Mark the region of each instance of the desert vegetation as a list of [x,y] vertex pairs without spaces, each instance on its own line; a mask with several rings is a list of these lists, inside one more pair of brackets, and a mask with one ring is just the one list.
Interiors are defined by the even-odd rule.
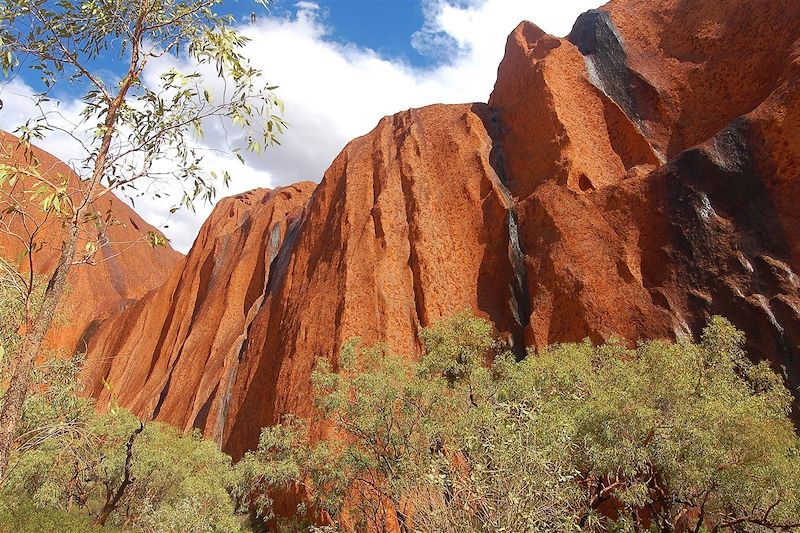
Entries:
[[[799,3],[715,2],[615,2],[582,15],[563,40],[525,21],[510,35],[493,93],[476,104],[433,105],[383,118],[371,132],[348,144],[317,185],[308,183],[239,195],[201,232],[194,255],[155,255],[170,248],[166,237],[115,201],[172,197],[171,213],[213,200],[231,173],[209,167],[218,155],[243,163],[279,143],[287,124],[276,88],[245,54],[258,16],[219,0],[3,0],[0,4],[0,65],[6,86],[18,78],[33,90],[33,112],[0,140],[0,533],[60,532],[187,533],[748,532],[800,531],[800,455],[797,364],[800,342],[796,185],[800,47]],[[385,69],[382,51],[349,46],[313,23],[310,13],[325,9],[313,2],[289,2],[322,44]],[[366,77],[322,68],[325,82],[309,84],[310,99]],[[75,152],[64,165],[36,146],[52,134],[73,139]],[[105,304],[83,312],[61,352],[52,339],[80,301]],[[463,81],[450,64],[426,65],[436,82],[403,65],[413,83]],[[354,338],[343,343],[340,327],[416,348],[405,353]],[[326,142],[304,139],[300,157],[335,144],[336,124],[318,124]],[[523,339],[545,332],[551,340],[577,340],[581,331],[606,340],[524,347]],[[428,317],[469,306],[492,310],[493,323],[466,310],[430,325]],[[129,412],[159,402],[149,417],[188,421],[179,429]],[[336,55],[317,53],[310,68],[292,56],[297,69],[337,66]],[[266,57],[294,53],[298,44],[258,52]],[[394,92],[420,95],[385,72]],[[97,266],[82,289],[71,293],[76,277]],[[434,27],[429,12],[411,44]],[[436,31],[432,40],[448,43],[455,34]],[[169,388],[175,375],[195,386]],[[695,338],[670,336],[702,326]],[[437,3],[472,10],[474,2]],[[138,249],[129,265],[115,261]],[[65,113],[64,94],[78,107]]]
[[[712,318],[699,340],[649,341],[631,350],[621,342],[564,344],[533,351],[520,363],[495,339],[489,322],[464,312],[422,331],[423,358],[416,362],[381,345],[365,346],[354,338],[344,346],[334,366],[321,359],[313,378],[319,416],[308,420],[290,419],[263,430],[258,447],[236,463],[197,433],[186,434],[158,422],[142,422],[116,404],[102,414],[78,390],[80,358],[53,354],[37,365],[15,440],[0,503],[0,531],[55,531],[228,532],[260,530],[303,531],[400,531],[405,532],[534,531],[791,531],[800,523],[799,442],[789,416],[790,396],[779,377],[765,363],[751,364],[742,349],[743,336],[723,318]],[[0,312],[2,341],[7,350],[19,345],[20,299],[3,297]]]
[[[45,531],[78,532],[101,530],[164,532],[239,532],[244,519],[236,511],[237,504],[233,499],[236,480],[230,457],[221,452],[213,442],[203,439],[196,433],[184,435],[175,428],[156,422],[141,422],[127,411],[113,404],[103,413],[97,411],[93,400],[81,396],[79,373],[82,356],[48,351],[36,365],[13,444],[8,475],[0,489],[0,531],[35,532]],[[4,353],[12,353],[23,342],[20,327],[25,324],[26,303],[34,313],[43,300],[43,290],[34,291],[30,300],[19,299],[12,274],[0,276],[0,340]],[[0,363],[0,382],[4,384],[0,394],[4,394],[13,358],[5,356]]]
[[722,318],[712,318],[697,344],[688,339],[644,342],[632,350],[620,342],[564,344],[533,351],[519,364],[493,339],[489,323],[466,312],[422,331],[425,356],[412,365],[383,346],[362,347],[354,340],[343,349],[337,373],[323,363],[314,376],[319,408],[330,429],[328,437],[314,442],[300,423],[264,430],[259,448],[242,461],[262,465],[264,485],[271,486],[279,478],[302,483],[311,509],[322,512],[336,528],[359,531],[790,531],[800,527],[800,479],[797,475],[799,443],[789,416],[790,394],[766,363],[752,364],[742,350],[743,335]]

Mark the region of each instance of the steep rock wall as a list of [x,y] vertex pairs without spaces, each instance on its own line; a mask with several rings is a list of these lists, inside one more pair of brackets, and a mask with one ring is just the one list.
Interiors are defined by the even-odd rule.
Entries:
[[419,354],[419,328],[469,307],[492,320],[500,332],[519,340],[527,313],[523,271],[515,271],[516,234],[509,196],[492,164],[493,144],[486,125],[492,122],[486,105],[437,106],[404,112],[382,120],[373,132],[350,143],[328,169],[298,224],[292,245],[280,254],[268,286],[266,303],[251,327],[251,337],[232,397],[229,429],[223,436],[223,447],[236,455],[255,444],[261,426],[277,422],[284,414],[309,415],[314,405],[309,380],[317,357],[335,358],[339,345],[351,336],[359,336],[366,342],[385,341],[396,350],[413,357]]
[[190,252],[175,268],[166,283],[121,313],[102,323],[93,335],[84,375],[91,385],[90,393],[105,402],[113,398],[143,417],[160,419],[187,430],[197,428],[209,435],[217,435],[224,430],[232,382],[236,379],[241,353],[249,340],[249,326],[263,304],[265,285],[273,259],[277,255],[292,224],[313,190],[314,184],[307,182],[274,190],[260,189],[221,200],[201,230]]

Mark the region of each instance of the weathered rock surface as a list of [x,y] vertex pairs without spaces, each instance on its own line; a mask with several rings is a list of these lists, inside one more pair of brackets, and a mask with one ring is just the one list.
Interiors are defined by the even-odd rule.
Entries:
[[511,34],[490,103],[426,107],[384,118],[372,132],[351,142],[332,164],[312,195],[308,184],[227,201],[217,208],[191,252],[163,287],[102,325],[91,341],[88,372],[102,398],[101,378],[107,378],[121,402],[140,414],[203,430],[236,456],[255,445],[260,428],[289,413],[307,416],[314,410],[309,378],[318,357],[334,359],[342,341],[357,334],[367,342],[382,340],[411,358],[419,354],[418,329],[467,307],[490,319],[521,355],[523,346],[619,335],[630,340],[696,333],[711,314],[724,314],[748,334],[752,356],[770,359],[794,387],[800,383],[800,74],[800,4],[794,0],[666,1],[617,0],[581,16],[567,39],[555,38],[524,22]]
[[[528,341],[537,345],[589,336],[597,341],[614,333],[632,339],[697,332],[710,314],[724,314],[747,333],[751,351],[782,365],[792,386],[800,385],[798,338],[797,246],[800,157],[798,99],[800,44],[800,4],[793,2],[762,3],[744,0],[731,2],[673,0],[656,4],[637,1],[617,0],[579,17],[568,39],[554,39],[525,22],[511,35],[491,103],[503,127],[499,138],[520,223],[520,247],[524,251],[532,312]],[[575,93],[562,105],[545,105],[550,121],[513,87],[526,70],[533,76],[524,88],[552,75],[544,92]],[[551,63],[557,54],[570,58],[577,51],[583,55],[584,74],[557,77]],[[592,134],[583,141],[570,133],[569,106],[580,109]],[[538,158],[556,143],[559,150],[549,157],[568,162],[543,181]],[[602,92],[601,103],[585,110],[585,80]],[[640,149],[642,138],[664,164],[653,171]],[[530,128],[562,132],[541,139]],[[605,125],[597,120],[598,109],[604,109]]]
[[[99,228],[92,223],[84,224],[78,251],[83,249],[86,237],[102,233],[109,243],[99,248],[91,263],[75,265],[68,276],[67,290],[54,325],[47,337],[47,345],[55,349],[64,349],[70,352],[86,350],[85,339],[90,335],[96,320],[111,313],[140,298],[163,283],[182,255],[169,246],[153,248],[142,239],[148,231],[158,231],[145,222],[127,205],[110,193],[98,199],[88,210],[99,212],[104,219],[110,213],[109,223],[101,222]],[[0,195],[0,210],[9,206],[5,193],[11,193],[16,200],[22,202],[30,218],[23,222],[19,215],[5,215],[0,223],[0,255],[16,263],[20,272],[30,272],[29,258],[35,274],[49,276],[54,270],[60,254],[60,245],[66,234],[58,220],[45,219],[44,213],[22,193],[29,189],[32,182],[20,179],[13,188],[5,184]],[[38,168],[44,177],[57,184],[66,177],[70,193],[77,192],[81,185],[77,177],[69,167],[47,152],[34,147],[33,155],[38,162]],[[29,166],[33,161],[18,145],[18,140],[13,135],[0,131],[0,162]],[[30,256],[22,256],[25,249],[23,241],[31,242],[30,236],[35,231],[32,243],[47,244]]]
[[97,395],[106,400],[101,377],[112,383],[114,397],[143,416],[152,416],[187,428],[200,427],[237,453],[254,444],[261,427],[288,412],[308,415],[313,403],[308,384],[316,357],[334,357],[342,341],[356,334],[368,341],[384,340],[412,355],[418,353],[418,328],[468,307],[490,317],[502,331],[521,341],[524,327],[524,283],[509,197],[491,163],[493,145],[485,124],[492,121],[487,105],[434,106],[385,118],[373,132],[348,144],[309,199],[313,183],[225,200],[214,211],[186,259],[164,286],[99,328],[92,340],[87,374]]
[[[270,266],[281,247],[287,231],[309,197],[315,184],[307,182],[271,191],[260,189],[222,200],[205,223],[190,252],[176,267],[166,283],[123,312],[104,322],[94,334],[85,373],[93,387],[89,392],[104,401],[111,397],[145,417],[156,417],[188,430],[196,427],[212,435],[223,431],[232,384],[236,378],[241,352],[248,343],[250,325],[263,304],[266,281],[271,274]],[[105,378],[112,388],[104,387],[100,378]],[[109,356],[97,358],[98,352]]]
[[251,336],[233,392],[228,427],[221,437],[224,447],[237,455],[255,444],[261,426],[276,422],[285,414],[309,415],[313,405],[309,379],[317,357],[334,358],[342,341],[358,335],[367,343],[384,340],[395,349],[412,356],[419,354],[417,335],[421,327],[469,307],[493,320],[500,332],[520,336],[525,318],[524,273],[520,268],[513,214],[505,189],[492,165],[492,141],[484,123],[491,120],[488,107],[479,105],[433,106],[384,118],[373,132],[350,143],[331,165],[309,203],[290,244],[278,257],[265,304],[251,328]]

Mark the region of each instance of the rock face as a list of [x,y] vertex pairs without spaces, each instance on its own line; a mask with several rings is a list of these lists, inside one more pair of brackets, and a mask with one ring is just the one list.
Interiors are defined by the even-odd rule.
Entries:
[[[226,200],[216,208],[184,262],[163,287],[102,326],[92,340],[87,373],[102,400],[111,394],[141,415],[158,418],[184,427],[199,426],[236,454],[253,445],[262,426],[289,412],[307,415],[314,406],[308,383],[316,357],[334,357],[342,341],[356,334],[371,342],[382,339],[414,356],[419,350],[417,335],[420,327],[466,308],[475,308],[493,319],[499,329],[521,340],[524,333],[524,279],[509,196],[492,165],[492,141],[485,124],[492,119],[486,104],[454,106],[434,106],[385,118],[371,134],[351,142],[333,164],[312,196],[313,183]],[[100,377],[112,383],[112,391],[103,390]],[[230,323],[218,319],[229,315]]]
[[[200,428],[210,435],[217,435],[224,429],[232,385],[236,379],[240,357],[249,340],[251,323],[263,305],[266,280],[271,276],[271,265],[315,185],[308,182],[272,191],[260,189],[221,201],[203,227],[189,254],[180,261],[165,284],[127,309],[101,324],[94,334],[85,372],[93,386],[90,393],[103,399],[114,398],[140,415],[160,418],[185,429]],[[112,385],[111,390],[104,387],[100,377]],[[108,358],[96,354],[110,354]]]
[[[108,239],[108,244],[99,248],[92,264],[75,265],[68,276],[67,292],[60,305],[60,311],[46,341],[49,347],[69,351],[85,351],[87,339],[99,318],[110,314],[162,284],[182,255],[168,246],[153,248],[144,242],[143,238],[147,232],[157,230],[145,222],[129,207],[112,194],[107,194],[96,201],[88,210],[111,215],[108,223],[101,223],[99,229],[90,223],[84,224],[82,237],[101,233]],[[47,244],[31,255],[34,274],[48,276],[54,271],[60,252],[60,244],[65,234],[59,221],[45,219],[44,213],[29,201],[25,191],[30,189],[31,182],[21,179],[12,188],[6,183],[0,191],[0,211],[9,206],[8,194],[23,204],[30,218],[23,222],[19,215],[5,215],[0,223],[0,255],[16,263],[20,272],[30,272],[29,256],[21,256],[25,249],[23,241]],[[68,191],[76,193],[81,185],[77,177],[69,167],[45,151],[33,147],[33,154],[25,154],[13,135],[0,131],[0,162],[18,165],[29,165],[38,160],[38,168],[44,177],[56,183],[66,178]],[[77,247],[81,251],[86,243],[83,239]]]
[[[532,310],[528,341],[537,345],[589,336],[598,341],[615,333],[633,339],[697,332],[710,314],[724,314],[748,334],[750,350],[783,367],[791,386],[799,386],[798,357],[797,226],[800,115],[797,110],[800,75],[800,4],[782,1],[769,6],[751,1],[718,2],[670,1],[657,4],[622,0],[580,16],[567,40],[554,39],[525,22],[511,35],[490,105],[496,110],[503,126],[499,140],[510,178],[509,185],[520,219],[520,245],[525,254]],[[530,94],[559,93],[564,100],[533,106],[517,87],[526,87]],[[570,115],[580,108],[585,126],[594,125],[588,140],[573,134]],[[539,155],[543,152],[558,163],[543,180]],[[583,56],[583,72],[573,73],[575,61],[571,59],[577,52]],[[559,132],[541,140],[531,129]],[[585,90],[586,81],[603,94],[595,97]],[[651,153],[664,163],[653,170]],[[516,81],[527,72],[528,83]]]
[[492,118],[486,105],[430,106],[386,118],[369,134],[350,143],[329,168],[306,209],[291,243],[277,258],[275,274],[268,287],[266,303],[251,327],[251,341],[243,355],[243,367],[234,386],[228,425],[222,436],[223,447],[236,455],[255,444],[261,426],[276,422],[286,413],[309,415],[313,405],[309,379],[317,357],[334,358],[341,342],[356,334],[368,342],[384,340],[397,350],[413,356],[419,353],[418,329],[468,307],[490,318],[501,332],[520,338],[527,315],[524,279],[514,213],[504,186],[492,164],[492,141],[485,124]]
[[800,5],[797,1],[716,0],[617,0],[581,16],[567,39],[554,38],[526,21],[510,35],[494,91],[487,104],[432,106],[384,118],[372,132],[351,142],[332,164],[315,190],[308,184],[231,199],[217,208],[190,252],[163,287],[101,325],[91,340],[87,372],[99,397],[109,399],[100,378],[110,381],[114,396],[141,415],[202,429],[236,457],[256,444],[260,428],[290,413],[307,417],[314,409],[309,377],[318,358],[333,359],[344,340],[357,334],[367,342],[382,340],[411,358],[419,355],[418,330],[467,307],[491,320],[522,357],[526,346],[618,335],[630,340],[696,333],[712,313],[725,315],[747,334],[753,356],[771,360],[794,388],[800,383],[800,237]]

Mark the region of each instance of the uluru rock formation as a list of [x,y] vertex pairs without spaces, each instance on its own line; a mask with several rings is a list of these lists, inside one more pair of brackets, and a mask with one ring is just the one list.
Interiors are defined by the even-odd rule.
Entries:
[[[106,244],[100,247],[89,263],[76,265],[68,276],[66,293],[53,327],[48,334],[46,344],[51,348],[72,351],[86,351],[86,341],[99,319],[140,298],[163,283],[182,256],[168,245],[153,247],[146,243],[144,237],[150,231],[161,233],[148,224],[125,203],[110,193],[99,198],[88,210],[102,214],[98,221],[85,223],[78,249],[83,250],[86,237],[101,233]],[[20,271],[27,274],[31,267],[36,275],[50,277],[59,258],[60,244],[66,233],[59,221],[44,214],[30,198],[31,178],[18,180],[13,187],[6,183],[3,190],[23,205],[28,218],[13,214],[3,217],[0,233],[0,255],[14,262]],[[34,147],[28,154],[13,135],[0,131],[0,162],[17,165],[37,165],[42,176],[56,184],[65,179],[69,195],[77,193],[81,183],[72,169],[47,152]],[[30,255],[23,255],[26,241],[45,245]],[[0,210],[9,207],[8,198],[3,193],[0,197]]]
[[[336,160],[310,198],[311,183],[264,193],[258,203],[242,197],[222,201],[205,225],[182,267],[178,268],[169,283],[99,329],[91,344],[87,372],[102,399],[111,395],[143,416],[153,416],[187,428],[194,424],[238,452],[250,445],[262,426],[288,412],[308,413],[313,404],[308,381],[316,356],[332,356],[344,340],[355,334],[369,340],[383,339],[412,355],[418,352],[417,332],[421,326],[470,306],[490,315],[500,330],[522,336],[522,284],[515,276],[514,264],[521,268],[510,200],[491,163],[492,142],[483,123],[491,118],[486,105],[432,106],[384,119],[373,133],[352,142]],[[234,334],[245,336],[246,342],[220,332],[227,326],[204,316],[202,307],[180,303],[210,285],[226,290],[243,282],[225,268],[235,264],[255,284],[256,305],[244,305],[229,295],[207,292],[206,305],[238,316]],[[225,247],[215,240],[251,239],[254,252],[251,264],[240,260],[241,245]],[[220,372],[213,351],[226,353],[227,369]],[[208,342],[190,342],[193,337],[219,338],[219,349]],[[185,371],[176,373],[168,362],[180,358]],[[242,214],[238,224],[228,223],[228,210]],[[101,377],[112,383],[112,391],[102,390]],[[168,314],[169,302],[177,311]],[[208,271],[201,282],[203,265]]]
[[202,430],[235,456],[256,444],[260,428],[290,413],[306,416],[314,410],[309,378],[317,358],[335,359],[340,344],[351,335],[382,342],[411,357],[419,355],[418,330],[466,307],[490,319],[522,357],[525,346],[618,336],[631,340],[696,333],[711,314],[723,314],[747,334],[751,355],[769,359],[795,389],[800,383],[800,178],[800,2],[744,0],[615,0],[580,17],[568,38],[556,38],[525,21],[511,34],[489,104],[437,105],[385,117],[372,132],[349,143],[316,186],[301,184],[273,191],[258,191],[222,202],[206,224],[188,257],[178,265],[165,285],[101,325],[91,338],[86,369],[94,394],[107,401],[110,393],[140,415]]

